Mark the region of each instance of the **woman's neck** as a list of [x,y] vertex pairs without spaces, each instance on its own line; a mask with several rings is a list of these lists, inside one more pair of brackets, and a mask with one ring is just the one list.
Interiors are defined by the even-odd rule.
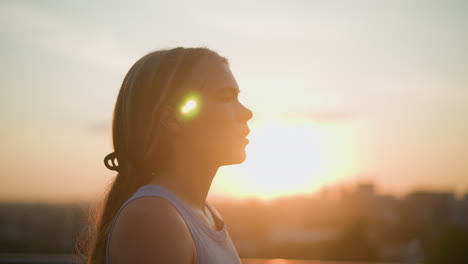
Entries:
[[174,155],[171,163],[166,166],[166,169],[157,174],[150,183],[160,185],[167,188],[176,194],[177,196],[194,209],[198,209],[204,211],[206,199],[211,186],[212,181],[216,174],[218,166],[209,166],[207,162],[203,162],[199,159],[196,159],[192,157],[184,157],[185,155]]

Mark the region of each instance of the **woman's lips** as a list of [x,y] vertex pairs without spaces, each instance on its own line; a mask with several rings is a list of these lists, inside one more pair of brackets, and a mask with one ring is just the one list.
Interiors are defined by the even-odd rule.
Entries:
[[244,143],[247,144],[249,143],[249,139],[247,139],[248,134],[249,136],[250,130],[251,129],[248,129],[244,131],[243,136]]
[[247,128],[245,131],[244,129],[242,133],[240,133],[240,136],[241,140],[244,144],[248,144],[249,143],[249,139],[247,139],[248,134],[249,136],[250,131],[251,130]]
[[241,137],[242,142],[246,144],[250,143],[249,142],[249,139],[247,137],[248,134],[246,134],[246,135]]

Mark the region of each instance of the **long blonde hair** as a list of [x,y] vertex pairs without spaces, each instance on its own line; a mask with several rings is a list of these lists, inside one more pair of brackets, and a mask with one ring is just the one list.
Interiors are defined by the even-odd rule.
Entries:
[[118,211],[125,201],[141,186],[148,183],[163,167],[170,154],[166,131],[159,121],[159,114],[162,107],[166,104],[177,101],[187,84],[194,89],[201,89],[206,78],[209,73],[209,66],[218,63],[228,63],[226,59],[206,48],[179,48],[155,51],[144,56],[133,65],[127,74],[122,84],[115,107],[113,121],[113,140],[114,152],[105,157],[105,163],[108,168],[118,171],[117,175],[111,185],[103,202],[103,207],[96,214],[94,232],[88,252],[88,264],[103,264],[106,260],[106,251],[108,235],[113,221]]

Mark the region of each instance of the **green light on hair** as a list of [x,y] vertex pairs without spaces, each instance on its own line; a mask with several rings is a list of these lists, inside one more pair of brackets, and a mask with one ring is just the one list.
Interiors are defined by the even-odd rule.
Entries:
[[180,115],[183,119],[190,119],[196,116],[200,109],[200,98],[199,94],[195,92],[191,92],[183,98],[179,107],[179,111]]
[[183,114],[187,114],[191,111],[192,111],[196,108],[197,104],[195,100],[191,99],[193,100],[189,100],[185,105],[186,106],[183,106],[181,110]]

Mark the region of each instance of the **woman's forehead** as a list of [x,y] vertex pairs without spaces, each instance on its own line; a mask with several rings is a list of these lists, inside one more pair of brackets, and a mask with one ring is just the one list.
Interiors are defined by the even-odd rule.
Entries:
[[204,90],[211,92],[222,92],[227,89],[233,89],[238,91],[239,89],[238,85],[230,69],[226,64],[223,63],[213,69],[209,74],[207,78],[204,86]]

